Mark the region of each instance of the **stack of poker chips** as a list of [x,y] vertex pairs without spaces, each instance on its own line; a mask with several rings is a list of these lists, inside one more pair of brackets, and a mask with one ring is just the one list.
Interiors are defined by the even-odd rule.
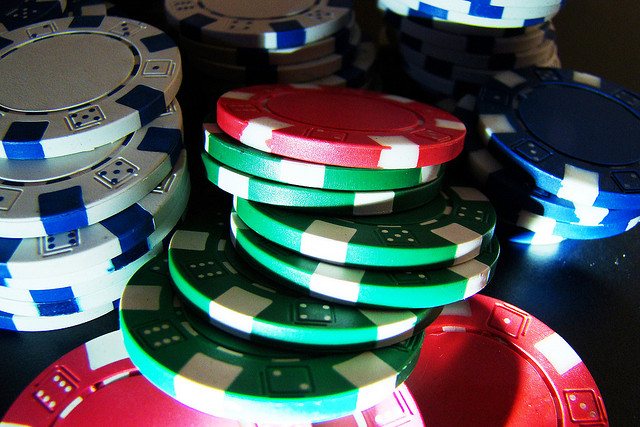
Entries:
[[445,304],[456,302],[477,293],[487,284],[500,250],[493,233],[496,217],[490,202],[476,189],[441,185],[444,164],[459,154],[465,131],[463,123],[442,110],[404,98],[361,90],[326,86],[264,85],[230,91],[219,98],[216,119],[205,123],[206,145],[202,157],[209,180],[234,197],[233,208],[219,196],[206,201],[173,235],[168,252],[170,279],[160,274],[162,259],[143,268],[125,288],[120,315],[125,344],[132,361],[152,383],[188,406],[213,415],[249,421],[289,423],[324,421],[378,404],[406,380],[418,360],[424,329],[435,320]]
[[[0,98],[4,109],[0,122],[0,206],[0,328],[22,331],[52,330],[72,326],[98,317],[116,308],[126,282],[140,266],[162,250],[162,242],[178,222],[187,204],[190,184],[182,138],[182,113],[175,99],[182,76],[180,55],[176,45],[166,34],[147,24],[122,18],[93,15],[54,19],[3,33],[4,46],[0,52],[0,73],[3,77]],[[97,52],[101,54],[100,62],[94,59]]]
[[561,8],[563,0],[517,2],[506,2],[501,5],[490,4],[486,1],[398,0],[378,0],[378,8],[383,11],[389,35],[402,59],[404,71],[423,89],[428,93],[459,98],[467,94],[476,94],[481,86],[493,75],[502,71],[529,66],[560,67],[553,25],[550,20]]
[[463,97],[454,107],[445,108],[464,121],[468,129],[464,150],[468,169],[495,206],[502,221],[499,228],[504,235],[515,242],[529,244],[552,244],[567,239],[595,239],[613,236],[633,228],[640,219],[640,173],[637,168],[637,137],[640,133],[639,107],[640,96],[614,83],[590,74],[569,69],[527,68],[498,74],[483,86],[477,99],[470,95]]
[[219,95],[227,90],[248,85],[275,83],[311,83],[363,87],[372,81],[372,68],[376,54],[374,43],[363,40],[359,26],[356,22],[351,0],[335,1],[321,0],[309,5],[292,2],[245,2],[164,0],[167,24],[179,33],[176,37],[185,56],[188,72],[198,79],[193,83],[196,94],[207,90]]

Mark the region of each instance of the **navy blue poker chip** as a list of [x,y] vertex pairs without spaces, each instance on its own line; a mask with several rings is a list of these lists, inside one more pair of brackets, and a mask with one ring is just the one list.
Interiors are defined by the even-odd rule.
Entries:
[[537,187],[560,198],[580,205],[622,210],[640,208],[640,95],[611,82],[590,74],[566,69],[533,68],[503,72],[495,76],[480,91],[477,103],[480,132],[490,150],[499,155],[501,159],[529,174]]
[[594,226],[630,222],[640,216],[640,209],[610,209],[578,204],[562,199],[553,194],[536,187],[530,176],[513,166],[500,161],[485,147],[477,131],[477,116],[475,112],[476,98],[471,95],[467,95],[458,101],[452,113],[463,121],[468,130],[465,140],[464,151],[467,165],[472,175],[479,183],[484,193],[492,200],[508,197],[511,203],[519,206],[535,214],[551,218],[559,221]]

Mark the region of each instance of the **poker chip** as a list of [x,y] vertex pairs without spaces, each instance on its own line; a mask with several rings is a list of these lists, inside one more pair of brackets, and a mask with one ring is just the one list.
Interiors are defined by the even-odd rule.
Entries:
[[626,232],[637,225],[640,220],[640,216],[632,219],[626,222],[601,224],[593,226],[574,223],[565,222],[546,217],[529,212],[523,209],[518,210],[509,205],[503,204],[498,201],[494,201],[497,210],[501,211],[501,215],[508,221],[518,226],[537,233],[542,233],[569,239],[596,239],[610,237]]
[[[483,85],[487,80],[496,74],[496,71],[484,68],[474,68],[458,65],[444,61],[440,58],[428,57],[409,49],[405,49],[400,45],[400,51],[407,64],[406,68],[416,68],[432,75],[452,80],[479,85]],[[555,42],[547,41],[547,44],[540,49],[535,55],[528,58],[532,65],[545,66],[552,66],[557,55],[557,49]]]
[[9,31],[41,21],[58,18],[61,16],[67,5],[67,0],[46,0],[42,1],[24,0],[4,0],[0,6],[0,33]]
[[[477,108],[482,136],[491,150],[499,154],[501,159],[528,173],[538,187],[563,199],[585,206],[593,206],[611,209],[637,209],[640,204],[640,177],[636,163],[638,154],[632,139],[627,135],[635,135],[640,125],[637,108],[639,95],[594,75],[572,70],[531,68],[498,74],[486,84],[478,98]],[[615,150],[610,149],[610,141],[618,142]],[[578,109],[575,105],[584,106]]]
[[[50,280],[40,277],[36,280],[20,280],[4,279],[4,286],[0,287],[0,298],[27,302],[33,305],[40,305],[68,303],[69,300],[91,299],[95,301],[97,294],[102,292],[109,283],[119,283],[123,287],[128,279],[123,281],[119,279],[124,273],[116,273],[152,252],[156,251],[165,243],[164,241],[179,221],[185,209],[187,197],[182,200],[176,202],[176,208],[166,220],[159,224],[158,229],[146,240],[114,258],[91,267],[81,269],[71,274],[51,276]],[[108,282],[95,279],[105,277]],[[186,191],[188,196],[188,184]],[[123,290],[121,288],[118,297]]]
[[331,190],[371,191],[390,190],[412,187],[432,182],[439,177],[446,165],[437,165],[406,169],[373,169],[341,167],[300,161],[289,159],[258,150],[240,143],[223,132],[219,127],[213,117],[209,116],[204,123],[205,142],[204,147],[206,152],[221,163],[242,172],[266,179],[292,185]]
[[[82,16],[71,18],[61,18],[3,34],[4,45],[0,51],[0,74],[13,85],[4,85],[0,91],[0,102],[4,108],[3,119],[0,123],[0,157],[11,159],[38,159],[62,156],[91,150],[117,140],[149,124],[164,112],[177,93],[182,77],[180,55],[177,47],[168,35],[147,24],[115,17]],[[110,52],[99,61],[90,60],[98,52]]]
[[[143,255],[151,249],[163,243],[166,238],[180,221],[186,207],[189,191],[188,181],[186,185],[182,185],[185,189],[186,194],[185,198],[174,200],[175,208],[162,222],[157,222],[155,231],[148,237],[115,257],[102,261],[95,261],[91,266],[85,266],[70,273],[60,274],[51,273],[26,279],[7,278],[2,280],[3,287],[0,287],[0,296],[4,296],[9,299],[13,299],[40,302],[47,302],[64,300],[81,296],[98,291],[102,286],[90,279],[97,277],[102,277],[120,269]],[[58,295],[63,297],[54,298]]]
[[[169,247],[169,270],[178,292],[214,324],[228,332],[248,340],[303,350],[324,352],[369,350],[395,344],[417,334],[436,318],[442,308],[407,310],[409,309],[385,310],[356,308],[314,299],[283,287],[276,281],[269,280],[244,262],[229,240],[229,223],[222,226],[211,225],[206,219],[183,226],[173,235]],[[232,217],[231,224],[233,228],[237,219]]]
[[318,59],[337,52],[342,52],[357,44],[361,37],[361,29],[355,21],[356,16],[352,15],[351,23],[333,34],[314,42],[293,47],[278,49],[247,48],[199,42],[180,34],[180,45],[190,57],[214,58],[217,62],[226,64],[251,66],[266,65],[284,65],[301,63]]
[[552,0],[551,2],[538,4],[530,4],[524,3],[516,5],[506,0],[501,2],[488,2],[481,0],[398,0],[396,2],[405,5],[425,14],[442,19],[448,19],[451,14],[451,20],[455,20],[456,12],[466,15],[475,17],[497,19],[531,18],[550,17],[556,14],[559,10],[563,0]]
[[234,199],[235,208],[241,220],[252,229],[267,239],[309,257],[328,262],[363,267],[415,267],[455,265],[476,257],[484,246],[490,243],[496,220],[496,214],[491,204],[485,196],[474,188],[466,187],[447,187],[432,201],[416,209],[387,215],[348,217],[324,216],[311,213],[296,212],[273,206],[253,202],[238,198]]
[[234,170],[219,163],[206,153],[202,152],[201,156],[209,180],[223,190],[238,197],[249,200],[283,207],[312,208],[315,212],[330,215],[363,216],[380,215],[404,211],[416,208],[433,199],[439,193],[443,174],[438,175],[433,181],[406,189],[378,191],[365,191],[361,192],[319,189],[289,185],[263,179]]
[[425,8],[415,9],[405,4],[400,0],[377,0],[377,7],[382,11],[388,10],[403,16],[413,16],[439,19],[472,26],[484,27],[503,28],[523,27],[542,23],[556,14],[559,8],[544,9],[540,10],[539,14],[534,13],[533,16],[528,16],[519,9],[506,9],[501,18],[492,18],[470,15],[462,12],[440,9],[425,10]]
[[[509,38],[538,32],[544,22],[525,26],[517,26],[512,28],[506,27],[480,26],[470,25],[439,19],[434,17],[406,15],[395,13],[391,10],[378,7],[383,13],[386,22],[390,24],[393,28],[398,28],[404,31],[405,25],[409,26],[405,28],[426,28],[435,30],[446,33],[465,36],[475,36],[495,38]],[[420,29],[419,34],[424,30]]]
[[41,279],[49,289],[54,287],[57,277],[78,271],[78,266],[83,266],[84,272],[90,266],[115,258],[144,241],[153,242],[150,246],[162,240],[168,232],[165,225],[170,224],[169,229],[175,225],[186,205],[189,192],[189,177],[186,164],[186,154],[184,149],[176,163],[172,172],[167,175],[158,186],[138,202],[118,213],[95,224],[67,232],[52,235],[30,238],[0,238],[0,276],[4,279],[2,285],[12,287],[10,278],[23,279]]
[[126,349],[132,361],[149,381],[169,395],[181,402],[203,412],[223,417],[272,423],[313,422],[332,419],[373,406],[387,397],[406,379],[417,359],[422,340],[421,334],[395,345],[360,353],[299,353],[274,347],[267,347],[229,335],[195,315],[175,298],[165,261],[158,257],[137,271],[123,293],[120,319]]
[[69,314],[49,316],[22,316],[0,311],[0,329],[23,332],[38,332],[58,330],[75,326],[94,320],[114,310],[117,310],[119,306],[119,300],[117,300],[86,311]]
[[230,91],[220,97],[217,104],[217,118],[219,127],[229,135],[244,144],[256,149],[299,160],[341,166],[366,168],[403,169],[445,163],[458,155],[462,147],[465,129],[458,119],[434,107],[394,95],[385,95],[369,91],[327,86],[291,85],[262,85]]
[[[43,306],[43,310],[47,309],[47,305],[53,306],[74,303],[69,301],[84,299],[94,301],[105,288],[117,284],[123,286],[127,282],[119,280],[124,275],[118,272],[155,248],[143,242],[115,258],[88,268],[84,268],[72,274],[56,276],[49,282],[42,278],[35,280],[4,279],[10,286],[0,288],[0,296],[9,307],[16,302],[27,303],[32,307]],[[14,312],[10,308],[6,311]],[[160,247],[157,243],[154,247]],[[33,308],[28,308],[32,312]]]
[[474,177],[482,184],[484,193],[488,196],[490,200],[504,198],[505,194],[511,200],[510,204],[515,204],[534,214],[551,218],[555,220],[589,226],[597,226],[603,224],[630,222],[640,215],[640,210],[635,209],[615,210],[590,206],[584,206],[561,199],[554,195],[533,186],[509,167],[506,167],[500,162],[484,147],[467,153],[467,162]]
[[321,262],[281,247],[265,239],[247,227],[236,215],[232,215],[232,230],[234,234],[234,243],[237,250],[255,269],[281,283],[307,295],[344,304],[365,305],[398,308],[423,308],[436,307],[467,298],[483,289],[493,275],[500,248],[496,237],[474,258],[458,265],[441,269],[403,270],[353,268]]
[[424,419],[435,426],[462,425],[476,425],[480,419],[483,425],[608,425],[607,415],[601,394],[592,376],[574,349],[559,335],[533,316],[510,304],[482,295],[475,295],[469,299],[447,306],[437,320],[427,328],[423,347],[417,367],[407,381],[408,388],[413,392]]
[[29,317],[51,317],[89,311],[119,299],[127,282],[135,272],[139,268],[156,255],[162,251],[162,245],[155,246],[130,263],[117,270],[107,273],[102,276],[92,277],[91,280],[95,285],[99,286],[99,290],[92,293],[66,300],[45,302],[33,302],[19,301],[0,298],[0,312]]
[[193,40],[251,48],[277,49],[303,45],[317,41],[337,32],[348,24],[352,17],[352,0],[331,1],[327,0],[316,0],[300,2],[272,2],[264,1],[248,3],[219,0],[165,0],[164,4],[168,23]]
[[[502,71],[528,66],[549,67],[560,67],[555,29],[550,21],[519,23],[520,28],[483,28],[496,26],[503,27],[507,19],[499,19],[501,25],[495,24],[496,18],[469,17],[490,20],[482,24],[470,22],[457,23],[446,21],[446,16],[437,12],[432,16],[416,4],[409,15],[396,9],[385,9],[381,4],[388,1],[382,0],[377,4],[385,11],[384,17],[388,27],[387,33],[396,46],[406,74],[418,84],[419,88],[432,95],[460,98],[468,94],[477,94],[484,83],[494,75]],[[534,8],[511,8],[494,5],[464,2],[467,8],[480,12],[491,10],[531,12]],[[404,0],[387,0],[396,5]],[[558,1],[554,8],[562,6]]]
[[166,112],[141,129],[116,142],[102,146],[90,152],[79,153],[71,157],[22,161],[11,159],[0,159],[0,193],[2,197],[0,217],[0,235],[13,238],[36,237],[67,232],[90,225],[109,217],[130,206],[148,194],[170,171],[182,147],[182,116],[178,105],[175,101]]
[[510,54],[517,52],[525,52],[540,45],[545,38],[552,39],[555,35],[555,29],[550,20],[536,26],[526,27],[532,29],[524,34],[509,35],[505,36],[501,34],[479,35],[459,34],[453,31],[444,31],[425,24],[423,21],[399,16],[389,12],[385,17],[385,22],[396,31],[396,37],[399,42],[421,51],[423,45],[430,45],[445,48],[451,51],[485,55]]
[[[18,397],[2,420],[2,425],[20,425],[43,426],[53,424],[83,426],[135,425],[151,424],[205,426],[209,425],[239,427],[243,424],[238,421],[211,416],[181,404],[152,385],[131,362],[124,346],[121,330],[117,330],[100,336],[69,352],[36,377]],[[370,408],[343,418],[322,423],[323,426],[355,425],[359,422],[373,423],[381,426],[402,424],[416,427],[424,425],[413,397],[406,386],[402,384],[380,403]],[[102,415],[97,419],[93,419],[97,410]]]
[[[531,213],[563,222],[574,223],[581,225],[594,226],[613,223],[629,223],[639,216],[640,211],[636,209],[615,210],[577,204],[559,198],[553,194],[538,188],[532,183],[529,176],[512,167],[506,166],[495,157],[484,145],[477,131],[471,131],[466,135],[464,151],[468,167],[472,176],[482,187],[483,192],[492,200],[503,200],[503,204],[508,201],[509,205],[518,206]],[[464,122],[466,126],[472,129],[477,129],[477,116],[475,112],[476,97],[468,95],[458,101],[452,112]]]
[[[408,54],[404,69],[407,74],[415,80],[427,91],[459,98],[471,94],[476,94],[484,84],[498,72],[494,70],[476,69],[459,66],[444,62],[438,59],[422,57],[411,59],[414,54]],[[537,66],[559,68],[561,64],[556,52],[556,45],[551,44],[551,51],[547,53],[548,58],[535,61]]]

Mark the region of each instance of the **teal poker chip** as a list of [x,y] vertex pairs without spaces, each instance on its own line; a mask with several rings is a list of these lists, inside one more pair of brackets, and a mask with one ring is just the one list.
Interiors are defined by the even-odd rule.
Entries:
[[314,351],[343,351],[366,350],[387,346],[404,340],[418,333],[435,320],[442,308],[426,309],[401,309],[389,310],[358,308],[315,299],[289,289],[259,273],[244,261],[235,250],[231,241],[228,224],[222,227],[214,225],[206,220],[191,222],[175,232],[169,246],[169,267],[172,278],[179,293],[192,304],[217,327],[245,339],[269,344]]
[[363,191],[371,191],[392,190],[417,186],[431,182],[440,176],[445,164],[405,169],[371,169],[334,166],[296,160],[287,158],[252,148],[239,142],[222,131],[213,118],[209,117],[204,123],[205,143],[205,150],[217,161],[236,170],[262,178],[287,184],[299,186],[332,190]]
[[476,189],[467,187],[447,187],[430,202],[412,210],[385,215],[350,217],[323,216],[312,213],[304,213],[235,198],[235,208],[239,217],[249,227],[267,239],[309,257],[333,263],[365,267],[437,267],[462,263],[477,256],[485,245],[490,244],[496,221],[496,213],[488,199]]
[[232,214],[231,225],[235,238],[234,243],[238,252],[258,270],[281,283],[307,295],[340,303],[391,308],[416,308],[435,307],[456,302],[474,295],[485,287],[493,275],[500,251],[498,239],[494,236],[490,245],[484,248],[477,257],[458,265],[440,269],[421,269],[417,270],[401,269],[360,269],[325,263],[299,254],[268,241],[247,227],[236,215]]
[[409,375],[417,362],[423,338],[422,333],[395,345],[364,352],[330,353],[310,353],[289,351],[282,348],[265,346],[233,336],[211,325],[182,305],[173,290],[165,256],[160,256],[149,262],[137,272],[126,287],[121,301],[120,322],[126,348],[131,360],[151,383],[184,404],[206,413],[226,418],[274,423],[314,422],[333,419],[373,406],[388,397]]
[[347,191],[318,189],[285,184],[260,178],[228,167],[218,162],[206,152],[202,152],[201,156],[209,180],[223,190],[238,197],[257,202],[286,207],[299,208],[313,208],[314,212],[320,212],[333,215],[353,215],[360,216],[388,214],[413,209],[433,199],[440,191],[443,173],[442,169],[436,178],[424,184],[405,189],[378,191]]

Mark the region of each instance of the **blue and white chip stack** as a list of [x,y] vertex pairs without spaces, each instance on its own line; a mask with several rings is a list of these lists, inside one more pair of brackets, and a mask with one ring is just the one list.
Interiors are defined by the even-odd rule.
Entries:
[[439,107],[454,113],[468,128],[464,150],[467,169],[493,203],[502,221],[497,227],[498,233],[516,243],[533,244],[554,244],[566,239],[591,239],[606,238],[623,233],[636,226],[640,218],[640,172],[638,168],[640,124],[640,95],[594,75],[573,70],[532,67],[500,73],[489,80],[479,92],[478,99],[468,94],[455,104],[449,101]]
[[0,328],[23,331],[53,330],[68,327],[94,319],[116,308],[124,286],[139,266],[162,250],[163,241],[182,217],[189,197],[190,185],[183,142],[182,113],[175,98],[182,79],[181,59],[177,46],[165,33],[150,25],[128,19],[81,12],[72,17],[43,21],[0,34],[0,102],[3,110],[0,116]]
[[533,0],[529,1],[481,0],[377,0],[377,6],[384,14],[390,39],[394,41],[403,63],[404,71],[424,90],[429,94],[459,98],[467,94],[476,94],[480,87],[493,75],[502,71],[529,66],[560,67],[553,25],[550,20],[559,11],[565,0]]
[[229,90],[249,85],[279,83],[307,83],[336,85],[354,87],[365,87],[372,79],[372,69],[376,54],[375,44],[363,40],[360,29],[355,21],[352,0],[320,0],[313,2],[247,2],[220,0],[164,0],[167,24],[177,32],[176,38],[185,57],[186,69],[195,79],[187,79],[187,83],[193,86],[193,93],[213,95],[211,106],[215,106],[216,97]]

